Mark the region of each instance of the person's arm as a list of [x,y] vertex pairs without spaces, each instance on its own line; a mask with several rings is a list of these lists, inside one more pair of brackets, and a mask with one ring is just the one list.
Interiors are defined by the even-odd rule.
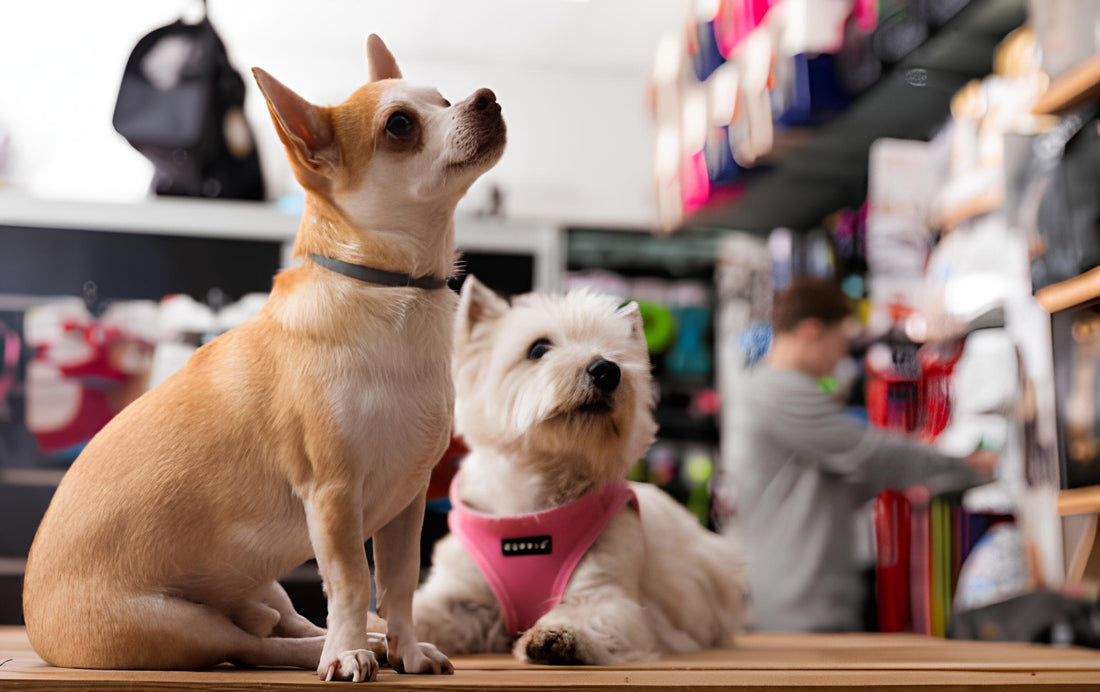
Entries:
[[988,457],[965,459],[944,456],[932,448],[877,429],[864,426],[823,397],[797,397],[803,406],[785,406],[761,418],[768,426],[775,443],[792,450],[800,463],[815,465],[826,472],[838,475],[865,487],[870,495],[887,488],[904,488],[934,479],[938,488],[944,490],[978,484],[989,478],[984,468],[993,466]]

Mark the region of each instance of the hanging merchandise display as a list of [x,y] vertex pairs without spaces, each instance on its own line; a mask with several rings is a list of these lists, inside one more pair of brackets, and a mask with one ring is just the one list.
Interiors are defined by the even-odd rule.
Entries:
[[920,347],[917,354],[920,372],[919,391],[920,407],[917,426],[920,437],[929,440],[937,438],[947,425],[952,412],[952,389],[951,384],[955,367],[962,355],[964,342],[960,340],[927,343]]
[[924,268],[935,237],[928,225],[928,208],[934,192],[939,166],[937,162],[945,156],[941,142],[922,142],[881,138],[873,143],[870,150],[869,163],[866,232],[866,261],[869,268],[867,293],[872,305],[871,332],[884,333],[891,329],[898,317],[910,315],[918,306],[924,279]]
[[[910,183],[907,222],[877,195],[883,151],[873,149],[867,243],[871,296],[877,311],[920,343],[919,435],[947,454],[963,457],[977,449],[996,451],[999,459],[993,482],[966,491],[960,498],[910,496],[911,596],[912,629],[940,635],[948,628],[952,608],[961,613],[1038,585],[1059,588],[1065,575],[1058,516],[1054,506],[1059,480],[1089,485],[1100,483],[1100,474],[1087,475],[1097,459],[1095,401],[1098,387],[1095,340],[1091,339],[1095,310],[1081,292],[1075,294],[1083,306],[1054,313],[1054,343],[1050,343],[1049,319],[1031,291],[1054,282],[1071,280],[1098,265],[1091,245],[1098,235],[1095,196],[1086,194],[1100,178],[1095,169],[1096,107],[1084,105],[1058,119],[1033,111],[1050,80],[1039,68],[1040,53],[1030,29],[1019,29],[1003,40],[994,58],[995,74],[961,88],[950,104],[952,117],[944,133],[928,144],[887,144],[886,152],[896,163],[908,153],[926,161],[909,175],[886,177],[885,183]],[[1011,587],[987,581],[991,558],[1001,561],[997,569],[1014,574]],[[984,530],[1010,515],[1018,522],[975,547]],[[1054,423],[1049,413],[1056,410],[1063,471],[1058,474]],[[1085,473],[1070,481],[1075,452]],[[1007,536],[1015,540],[1011,558],[992,558],[998,551],[1007,555]],[[879,398],[872,383],[867,396],[872,413]],[[878,415],[879,422],[900,425],[891,417]],[[880,557],[880,566],[890,565],[890,554]],[[867,369],[875,375],[870,352]]]
[[148,301],[121,302],[110,305],[100,317],[94,317],[81,299],[44,304],[27,312],[24,327],[27,343],[37,351],[27,369],[26,392],[26,427],[34,436],[43,452],[55,456],[58,461],[71,461],[87,441],[129,403],[145,392],[157,333],[156,305]]
[[853,300],[862,301],[866,297],[868,266],[867,262],[866,239],[868,204],[864,203],[855,211],[845,209],[836,213],[831,234],[836,273],[836,277],[842,289]]
[[917,429],[920,406],[920,368],[917,356],[919,347],[899,332],[895,331],[869,349],[865,359],[867,375],[866,396],[869,421],[878,427],[910,433]]
[[16,383],[20,361],[22,341],[18,332],[6,324],[0,321],[0,421],[5,421],[9,419],[11,410],[8,399]]
[[734,63],[726,63],[717,69],[711,79],[707,82],[709,110],[709,125],[704,146],[709,180],[716,185],[726,185],[735,182],[743,170],[736,160],[733,147],[734,135],[731,124],[735,121],[737,114],[740,74]]
[[245,86],[240,75],[229,62],[225,46],[206,15],[195,25],[180,20],[152,31],[137,43],[125,67],[113,116],[114,129],[156,166],[151,188],[158,195],[264,200],[264,184],[252,131],[244,116]]
[[716,298],[714,338],[716,383],[720,401],[720,462],[716,467],[713,489],[716,520],[723,531],[735,532],[737,499],[731,474],[737,450],[736,421],[739,414],[737,392],[741,390],[745,376],[763,359],[771,340],[772,284],[772,260],[767,245],[761,239],[743,234],[733,234],[719,245],[716,255],[715,286]]
[[681,281],[672,287],[672,310],[677,326],[677,340],[667,355],[666,364],[670,372],[683,376],[709,377],[713,366],[709,337],[711,326],[712,310],[709,293],[705,286],[697,282]]
[[775,125],[789,126],[821,120],[848,104],[851,95],[837,79],[838,69],[830,55],[844,49],[846,37],[865,42],[877,19],[876,3],[866,0],[696,0],[685,31],[661,41],[650,86],[650,103],[657,125],[656,181],[661,225],[668,229],[677,227],[684,216],[717,199],[736,199],[744,170],[765,162],[775,146]]
[[0,310],[0,466],[12,466],[21,464],[24,460],[33,459],[37,453],[37,446],[25,427],[26,363],[33,354],[25,345],[23,338],[23,312]]
[[1100,408],[1097,401],[1097,394],[1100,390],[1100,308],[1096,304],[1060,312],[1053,316],[1053,341],[1058,410],[1059,445],[1061,449],[1063,485],[1068,488],[1079,488],[1100,485]]
[[719,48],[715,24],[717,20],[718,0],[710,0],[708,8],[704,2],[699,2],[687,24],[686,48],[691,61],[695,77],[700,82],[706,81],[717,68],[725,62],[725,57]]

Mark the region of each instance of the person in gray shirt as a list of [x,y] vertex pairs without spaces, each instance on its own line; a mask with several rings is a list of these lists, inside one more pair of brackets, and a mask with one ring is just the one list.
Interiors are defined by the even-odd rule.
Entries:
[[773,342],[764,363],[748,375],[737,397],[732,440],[737,449],[729,473],[734,488],[737,525],[747,554],[753,628],[765,631],[851,631],[861,629],[861,611],[866,593],[855,555],[853,521],[858,509],[882,490],[924,484],[935,493],[988,481],[996,463],[995,454],[979,450],[964,459],[943,456],[933,449],[887,432],[863,425],[845,412],[842,400],[818,387],[819,380],[830,375],[849,350],[845,325],[850,313],[849,301],[834,283],[816,279],[799,279],[776,298],[773,316]]

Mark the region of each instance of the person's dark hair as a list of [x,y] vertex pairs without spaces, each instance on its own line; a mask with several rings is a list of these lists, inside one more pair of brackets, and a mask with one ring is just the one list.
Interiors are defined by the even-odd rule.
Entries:
[[832,326],[841,322],[851,314],[851,307],[848,297],[834,282],[817,278],[803,277],[793,280],[789,287],[776,295],[773,312],[773,331],[778,332],[791,332],[805,319],[818,319],[827,326]]

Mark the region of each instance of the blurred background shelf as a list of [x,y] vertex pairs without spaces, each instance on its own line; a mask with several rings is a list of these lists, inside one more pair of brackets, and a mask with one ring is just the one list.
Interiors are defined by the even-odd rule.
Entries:
[[1067,515],[1100,513],[1100,486],[1085,487],[1059,491],[1057,504],[1059,514],[1063,516]]
[[[150,197],[130,202],[97,202],[42,199],[16,190],[0,188],[0,227],[67,229],[205,238],[289,243],[294,239],[301,216],[283,212],[275,203],[189,198]],[[462,250],[532,253],[546,253],[562,258],[564,249],[556,224],[535,220],[470,216],[457,216],[456,221],[456,242]]]
[[[290,250],[301,216],[282,212],[275,203],[179,198],[151,197],[131,202],[96,202],[41,199],[13,189],[0,189],[0,246],[14,248],[0,257],[0,274],[7,272],[8,280],[0,276],[0,294],[27,294],[34,296],[78,295],[81,284],[111,263],[118,266],[112,277],[135,271],[148,275],[148,292],[129,296],[159,299],[161,290],[203,295],[195,282],[172,282],[163,287],[156,285],[165,275],[214,276],[228,294],[235,296],[247,291],[267,290],[277,268],[291,265]],[[466,256],[465,267],[473,273],[498,272],[510,266],[526,279],[514,286],[499,286],[504,291],[553,290],[559,286],[565,255],[565,232],[551,221],[467,215],[456,217],[456,245]],[[31,270],[42,257],[50,257],[56,271],[50,276],[40,276]],[[104,296],[127,296],[108,282],[98,281]],[[189,258],[203,270],[196,274],[179,264]],[[254,274],[246,280],[233,267],[246,267]]]
[[994,46],[1026,19],[1026,0],[987,0],[969,4],[833,119],[818,127],[775,130],[775,153],[762,168],[749,170],[743,192],[733,200],[706,207],[685,219],[684,228],[725,228],[766,234],[778,226],[801,230],[815,227],[823,217],[841,207],[856,207],[864,200],[867,190],[868,147],[879,137],[928,140],[945,123],[953,94],[968,81],[992,72]]
[[1049,88],[1032,109],[1034,114],[1057,114],[1083,104],[1100,96],[1100,55],[1097,55],[1076,67],[1052,82]]
[[286,214],[270,203],[229,200],[211,200],[188,198],[148,198],[132,202],[91,202],[42,199],[13,190],[0,190],[0,226],[44,228],[77,228],[86,230],[286,242],[293,239],[299,224],[299,216]]
[[1100,268],[1095,268],[1076,277],[1041,288],[1035,294],[1036,299],[1044,309],[1053,314],[1100,298]]

